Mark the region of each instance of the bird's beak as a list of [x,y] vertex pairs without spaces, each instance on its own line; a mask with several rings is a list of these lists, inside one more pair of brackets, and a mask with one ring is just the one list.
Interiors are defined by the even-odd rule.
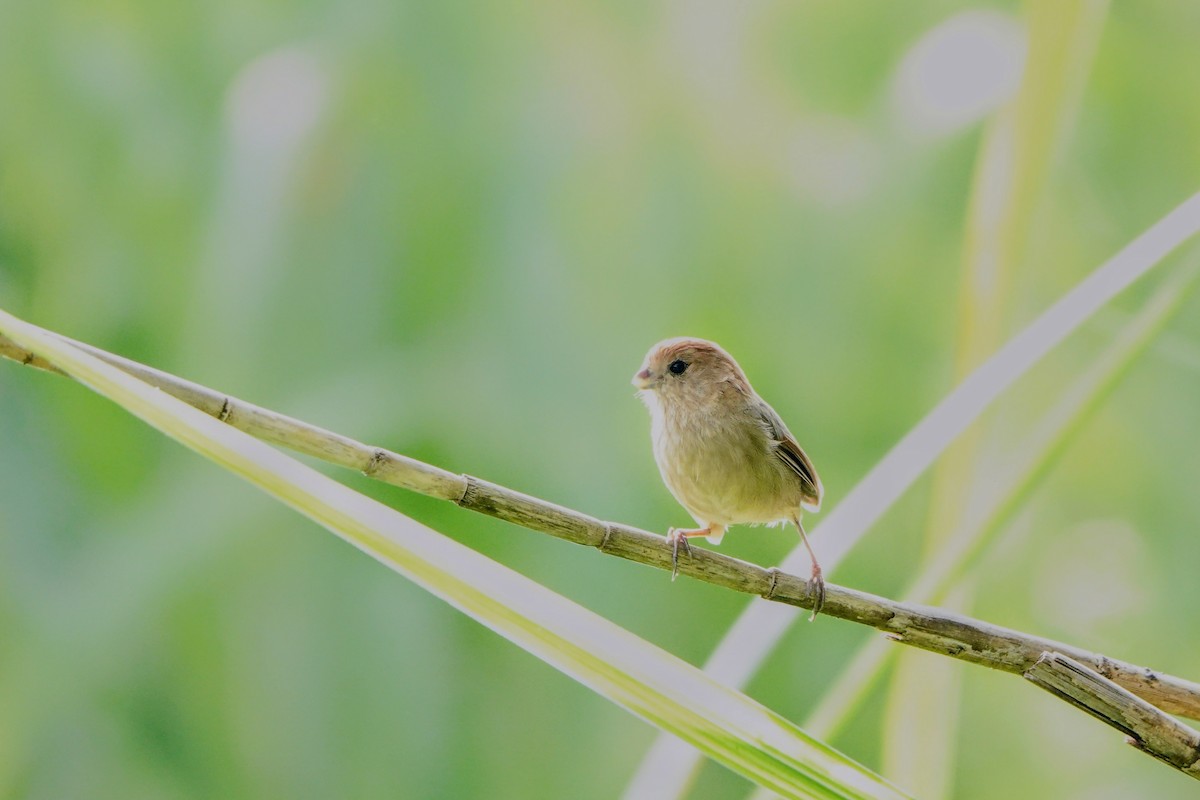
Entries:
[[651,372],[647,369],[642,369],[634,375],[631,382],[634,386],[640,390],[645,390],[651,388],[653,381]]

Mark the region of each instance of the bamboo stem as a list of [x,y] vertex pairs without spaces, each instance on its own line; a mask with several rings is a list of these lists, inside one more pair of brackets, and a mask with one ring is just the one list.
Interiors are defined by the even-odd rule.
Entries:
[[1200,733],[1181,723],[1159,709],[1084,665],[1058,652],[1046,652],[1023,674],[1026,679],[1072,705],[1092,715],[1127,735],[1129,744],[1167,763],[1191,777],[1200,780]]
[[[663,537],[626,525],[604,521],[469,475],[459,475],[379,447],[374,447],[238,399],[82,343],[67,339],[73,344],[246,433],[409,490],[456,503],[463,507],[626,559],[670,571],[671,550]],[[874,627],[896,641],[972,663],[1022,675],[1046,652],[1058,652],[1082,663],[1141,698],[1169,712],[1200,720],[1200,684],[1074,647],[926,606],[899,602],[835,584],[826,584],[823,614]],[[708,550],[695,549],[678,563],[680,572],[705,582],[810,610],[814,600],[807,580],[774,568],[765,568]],[[56,368],[0,335],[0,356],[57,373]]]

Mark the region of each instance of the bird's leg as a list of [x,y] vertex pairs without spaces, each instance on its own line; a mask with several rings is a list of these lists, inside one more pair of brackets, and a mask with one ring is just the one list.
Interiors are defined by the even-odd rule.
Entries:
[[812,566],[810,582],[810,586],[814,589],[815,595],[810,621],[814,620],[818,613],[822,610],[825,600],[825,585],[822,570],[812,549],[800,520],[800,516],[798,513],[792,520],[800,535],[802,541],[809,554]]
[[677,577],[678,569],[678,557],[682,544],[682,549],[690,558],[691,550],[688,538],[715,535],[723,527],[714,524],[705,528],[691,529],[670,528],[666,538],[672,545],[672,582]]

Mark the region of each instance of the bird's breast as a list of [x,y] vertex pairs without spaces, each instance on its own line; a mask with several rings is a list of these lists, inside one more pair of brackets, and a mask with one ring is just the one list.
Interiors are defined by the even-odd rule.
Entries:
[[799,484],[784,473],[781,461],[773,455],[765,431],[745,414],[700,413],[687,409],[660,408],[654,416],[652,428],[655,457],[665,483],[677,500],[700,522],[727,525],[741,523],[771,522],[790,516],[799,508]]

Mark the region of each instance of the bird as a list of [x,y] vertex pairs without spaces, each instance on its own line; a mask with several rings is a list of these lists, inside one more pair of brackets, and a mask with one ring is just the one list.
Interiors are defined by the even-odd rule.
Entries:
[[660,341],[652,347],[631,380],[650,415],[653,453],[663,481],[673,496],[695,520],[699,528],[671,528],[666,536],[672,547],[672,581],[678,574],[679,549],[691,556],[690,538],[702,536],[719,545],[728,527],[740,524],[794,524],[813,564],[809,586],[815,601],[810,619],[815,619],[825,602],[823,573],[800,519],[804,510],[819,511],[824,491],[815,467],[776,411],[756,393],[736,359],[716,343],[699,338],[677,337]]

